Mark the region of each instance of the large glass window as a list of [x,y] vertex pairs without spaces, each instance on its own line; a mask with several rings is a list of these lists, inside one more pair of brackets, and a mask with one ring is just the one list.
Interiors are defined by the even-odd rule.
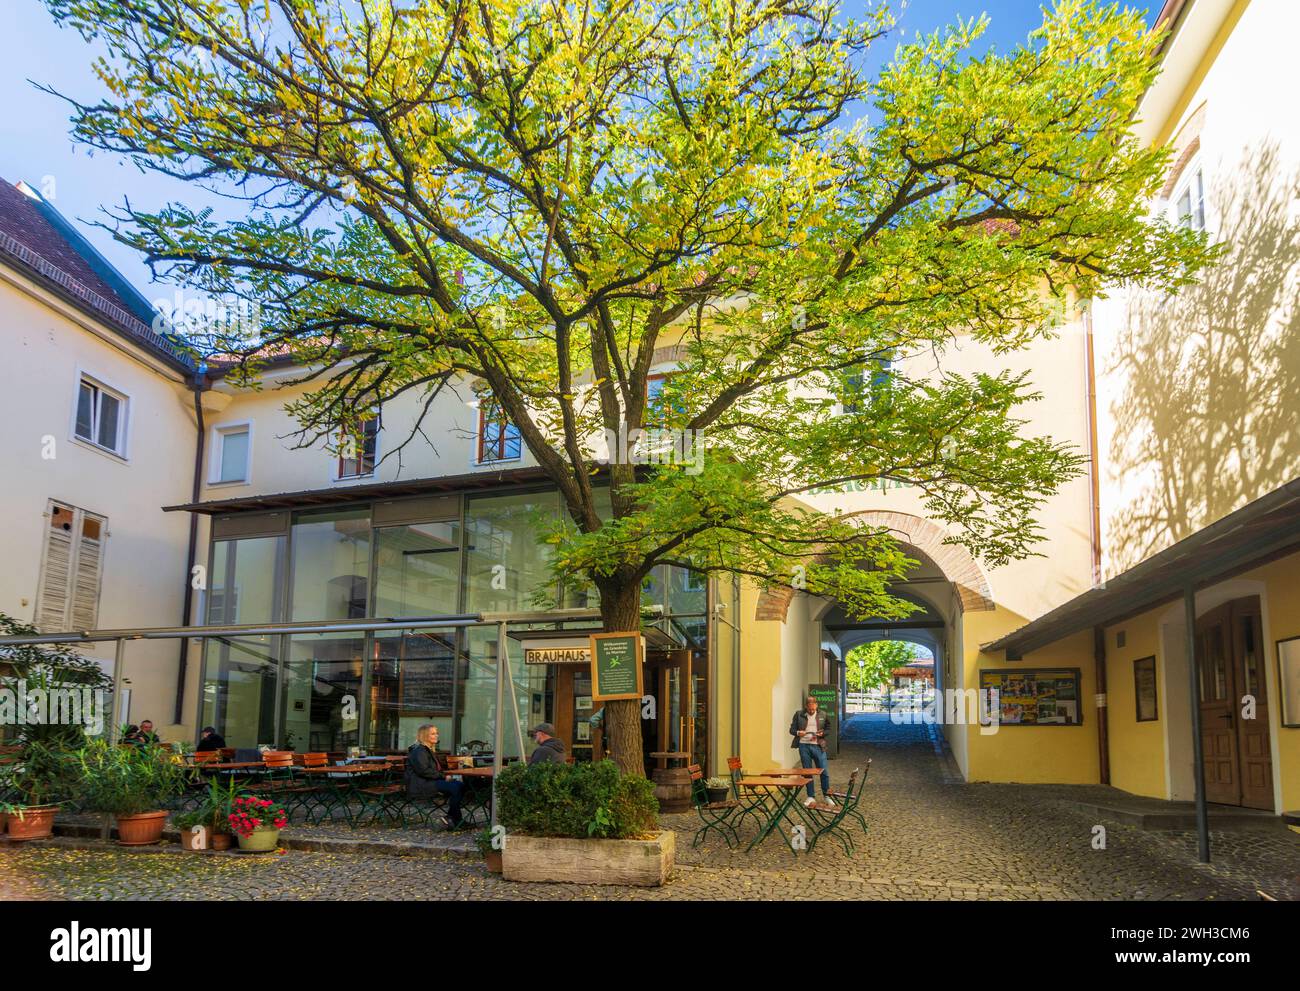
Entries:
[[300,751],[341,752],[360,743],[361,677],[366,637],[355,634],[310,634],[291,638],[284,673],[282,745]]
[[442,616],[458,612],[460,561],[460,533],[458,521],[449,521],[385,527],[375,530],[375,606],[373,616],[384,617]]
[[558,513],[557,496],[552,492],[473,498],[467,503],[466,516],[467,544],[467,610],[473,612],[537,609],[533,595],[545,589],[549,581],[550,546],[538,538],[545,519]]
[[[498,631],[494,628],[468,628],[466,638],[467,648],[459,666],[459,685],[460,693],[456,746],[491,749],[496,731],[496,668]],[[549,702],[548,673],[545,665],[524,665],[519,641],[510,640],[509,646],[514,697],[513,704],[507,687],[505,720],[502,727],[505,756],[518,755],[520,731],[524,736],[524,748],[531,753],[533,745],[526,735],[528,728],[537,722],[556,718]],[[520,722],[520,729],[516,730],[516,711]]]
[[367,747],[376,751],[403,751],[415,742],[416,730],[421,724],[432,723],[439,727],[441,746],[448,747],[453,743],[452,715],[454,706],[456,630],[422,630],[418,631],[378,631],[372,641]]
[[364,618],[367,614],[369,568],[370,564],[370,516],[368,508],[315,511],[295,514],[292,532],[293,563],[292,616],[293,621],[309,621]]
[[[211,638],[206,643],[202,726],[213,725],[231,747],[254,747],[260,744],[274,744],[275,718],[274,703],[278,670],[277,637]],[[273,536],[219,541],[214,544],[209,579],[207,623],[211,625],[253,624],[279,622],[283,617],[284,537]]]

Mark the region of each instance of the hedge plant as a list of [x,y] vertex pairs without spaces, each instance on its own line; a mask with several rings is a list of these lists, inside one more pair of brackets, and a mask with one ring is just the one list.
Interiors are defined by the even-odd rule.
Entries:
[[571,764],[543,763],[531,766],[517,764],[504,768],[497,780],[498,821],[510,832],[544,837],[625,839],[646,837],[658,831],[657,819],[659,808],[652,782],[643,778],[622,775],[612,760]]

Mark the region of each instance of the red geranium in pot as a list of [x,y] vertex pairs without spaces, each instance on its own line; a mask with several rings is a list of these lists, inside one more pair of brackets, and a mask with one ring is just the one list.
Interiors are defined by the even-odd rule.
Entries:
[[236,797],[231,804],[231,811],[228,817],[231,831],[236,835],[240,849],[245,851],[266,852],[277,848],[279,833],[288,823],[288,813],[282,805],[270,799],[249,795]]

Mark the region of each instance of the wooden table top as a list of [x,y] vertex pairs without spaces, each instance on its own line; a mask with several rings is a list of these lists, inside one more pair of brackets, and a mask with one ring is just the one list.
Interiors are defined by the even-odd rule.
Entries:
[[799,776],[814,777],[818,776],[823,772],[818,768],[800,768],[770,769],[759,773],[760,777],[776,777]]
[[476,767],[474,768],[450,768],[443,772],[445,776],[461,776],[484,777],[492,777],[495,770],[491,767]]
[[390,765],[368,762],[361,764],[334,765],[313,767],[297,767],[296,770],[303,773],[314,774],[336,773],[349,774],[368,773],[385,769]]
[[755,787],[800,788],[806,785],[805,779],[801,777],[775,777],[760,776],[751,778],[742,778],[738,784],[743,787]]
[[256,768],[261,769],[265,768],[265,764],[259,761],[257,762],[208,762],[196,763],[189,766],[202,770],[227,770],[250,769]]

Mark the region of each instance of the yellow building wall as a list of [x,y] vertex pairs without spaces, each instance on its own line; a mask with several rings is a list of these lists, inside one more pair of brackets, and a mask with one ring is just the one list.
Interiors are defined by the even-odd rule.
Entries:
[[[1106,629],[1106,652],[1109,754],[1112,785],[1133,794],[1164,799],[1168,797],[1165,764],[1167,758],[1164,727],[1170,701],[1158,692],[1156,721],[1137,722],[1134,671],[1134,661],[1155,656],[1157,685],[1162,682],[1164,658],[1160,656],[1158,616],[1169,607],[1163,606],[1139,617]],[[1116,634],[1121,628],[1125,633],[1125,648],[1116,647]]]
[[965,725],[970,781],[1030,783],[1096,784],[1100,775],[1092,636],[1087,630],[1025,655],[1022,661],[1007,662],[1002,654],[985,654],[978,647],[1024,622],[1001,609],[966,613],[963,618],[963,644],[967,686],[977,687],[979,670],[1026,670],[1036,668],[1080,668],[1081,726],[1000,726],[994,733],[982,733],[979,725]]

